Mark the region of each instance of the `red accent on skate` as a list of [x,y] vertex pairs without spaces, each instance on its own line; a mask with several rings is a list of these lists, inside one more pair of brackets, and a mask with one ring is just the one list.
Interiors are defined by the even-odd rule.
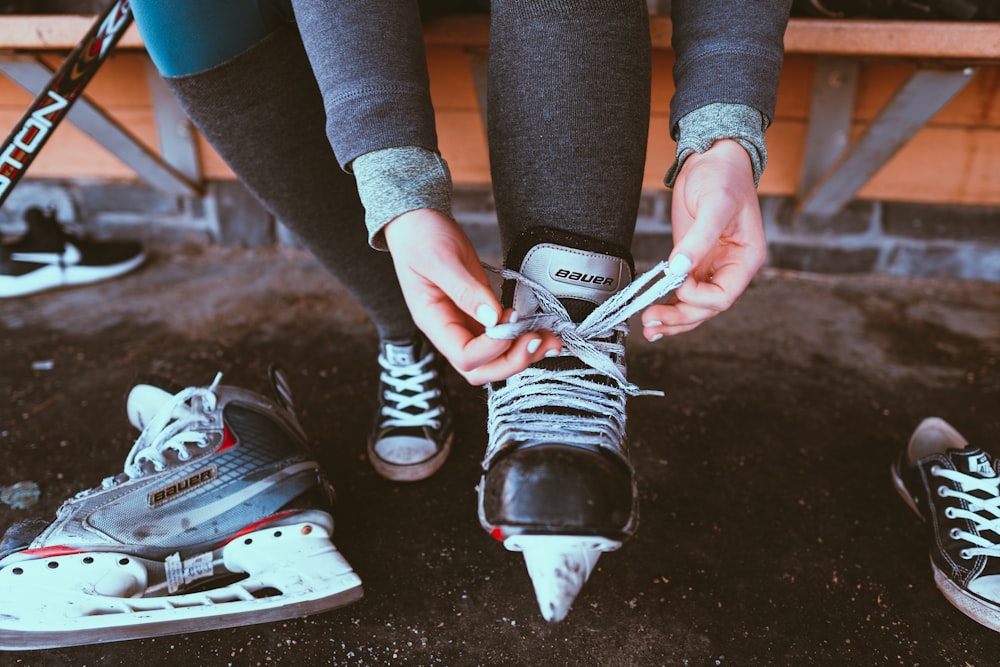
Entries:
[[86,550],[67,546],[55,545],[54,546],[42,547],[35,549],[30,549],[19,552],[22,555],[27,555],[39,558],[45,558],[70,555],[84,552]]
[[288,510],[276,514],[248,525],[220,544],[220,547],[230,543],[242,536],[260,529],[265,526],[275,521],[296,513],[299,510]]
[[490,532],[490,534],[495,540],[499,541],[503,541],[505,538],[502,531],[501,527],[498,526],[493,528]]
[[237,440],[230,430],[228,425],[224,425],[223,434],[223,442],[217,452],[221,452],[238,445]]

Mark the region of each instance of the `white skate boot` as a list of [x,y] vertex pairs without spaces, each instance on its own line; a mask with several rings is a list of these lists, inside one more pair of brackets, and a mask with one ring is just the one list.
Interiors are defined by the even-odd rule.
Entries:
[[510,550],[523,552],[543,618],[555,622],[563,620],[602,552],[615,550],[636,530],[637,508],[634,472],[627,456],[626,396],[657,392],[643,392],[626,380],[623,358],[627,319],[682,284],[690,264],[676,259],[672,268],[665,261],[633,282],[631,256],[622,249],[545,229],[533,230],[512,250],[507,263],[520,267],[518,272],[505,270],[504,305],[514,307],[520,316],[516,323],[499,325],[487,331],[489,336],[512,339],[531,329],[548,329],[560,335],[565,346],[561,357],[543,360],[502,383],[490,386],[488,427],[489,441],[479,488],[479,515],[482,526]]
[[211,386],[186,388],[175,395],[147,384],[134,387],[128,401],[129,419],[142,430],[126,461],[123,472],[64,502],[52,523],[28,522],[10,528],[0,544],[0,650],[49,648],[189,632],[300,617],[338,607],[362,597],[361,581],[332,543],[332,489],[311,454],[294,413],[283,372],[271,370],[273,399],[215,381]]

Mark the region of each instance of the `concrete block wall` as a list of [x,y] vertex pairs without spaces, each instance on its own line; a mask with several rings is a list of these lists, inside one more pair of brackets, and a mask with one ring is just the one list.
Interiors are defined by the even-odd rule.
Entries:
[[[786,197],[762,196],[761,207],[769,247],[768,266],[790,270],[824,274],[875,273],[920,277],[949,277],[1000,282],[1000,207],[947,206],[886,202],[855,201],[838,215],[828,219],[804,216],[796,212],[794,199]],[[664,258],[672,247],[670,220],[671,194],[666,191],[645,192],[640,205],[633,251],[638,261],[651,262]],[[497,221],[488,190],[467,190],[457,193],[454,205],[456,218],[468,228],[492,229]],[[474,239],[485,242],[493,237],[486,231],[477,229]]]
[[[833,218],[814,218],[797,213],[792,198],[763,195],[761,205],[769,247],[768,266],[820,274],[877,273],[918,277],[937,276],[1000,282],[1000,207],[946,206],[892,202],[855,201]],[[139,238],[148,242],[240,244],[253,247],[297,243],[294,235],[269,215],[237,181],[210,181],[202,198],[168,197],[142,184],[28,179],[17,187],[0,211],[0,234],[10,237],[21,233],[23,210],[33,205],[53,209],[61,221],[77,230],[98,236]],[[454,194],[454,212],[484,257],[499,258],[501,253],[492,194],[485,186],[462,186]],[[650,190],[642,196],[637,223],[637,242],[633,250],[639,263],[662,259],[670,251],[670,192]]]

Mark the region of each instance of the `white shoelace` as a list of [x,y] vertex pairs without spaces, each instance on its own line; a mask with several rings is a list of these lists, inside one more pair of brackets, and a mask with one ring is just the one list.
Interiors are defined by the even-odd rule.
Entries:
[[[1000,543],[986,538],[982,533],[991,532],[1000,540],[1000,477],[982,478],[936,466],[932,470],[933,475],[954,481],[961,485],[962,491],[953,490],[946,486],[938,487],[938,493],[943,497],[952,497],[961,499],[968,508],[956,507],[947,507],[944,513],[948,519],[965,519],[971,521],[976,527],[978,534],[954,528],[951,533],[952,539],[960,539],[976,546],[962,549],[960,553],[961,557],[968,559],[981,555],[989,557],[1000,557]],[[978,490],[988,494],[989,498],[981,498],[966,491]]]
[[583,368],[561,369],[530,367],[490,391],[488,428],[489,440],[484,467],[506,443],[554,442],[607,447],[620,452],[625,439],[625,405],[628,396],[645,395],[663,396],[662,392],[642,390],[627,380],[622,360],[628,319],[682,285],[690,266],[686,259],[672,269],[666,261],[659,263],[599,306],[580,323],[573,322],[563,304],[546,288],[515,271],[488,268],[529,288],[539,303],[539,312],[510,323],[499,324],[487,329],[487,336],[499,339],[512,340],[530,331],[547,329],[557,334],[563,341],[562,357],[575,356],[585,364]]
[[[223,376],[219,372],[209,387],[189,387],[181,391],[166,402],[146,425],[135,442],[126,459],[122,474],[103,479],[100,489],[108,489],[126,479],[133,479],[145,474],[143,463],[151,464],[155,473],[164,470],[168,464],[166,452],[173,449],[178,460],[185,461],[191,458],[190,446],[204,448],[210,444],[208,433],[197,428],[213,421],[207,415],[215,410],[217,399],[215,391]],[[80,493],[78,497],[88,494],[94,490],[87,490]]]
[[383,395],[381,428],[429,427],[436,429],[441,427],[439,417],[444,413],[444,407],[440,405],[432,407],[429,402],[441,395],[438,388],[429,388],[425,385],[437,377],[437,370],[432,367],[434,352],[430,352],[413,364],[393,366],[381,353],[379,357],[379,363],[383,370],[379,379],[388,387]]

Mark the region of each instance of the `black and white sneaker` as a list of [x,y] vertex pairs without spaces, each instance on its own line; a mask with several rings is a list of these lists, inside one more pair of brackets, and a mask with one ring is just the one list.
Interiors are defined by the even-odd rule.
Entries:
[[15,241],[0,245],[0,298],[18,297],[60,287],[88,284],[119,276],[140,266],[145,259],[143,247],[139,242],[123,240],[94,240],[73,236],[64,231],[53,215],[32,207],[24,213],[28,231]]
[[385,478],[395,481],[415,481],[425,479],[435,473],[444,463],[451,449],[453,432],[444,386],[444,361],[431,344],[421,336],[417,340],[399,341],[381,341],[379,363],[381,367],[379,394],[379,408],[374,428],[368,443],[367,452],[374,469]]
[[1000,632],[1000,478],[995,461],[989,453],[970,445],[956,429],[940,418],[932,417],[922,421],[913,434],[908,445],[892,466],[893,483],[903,499],[924,521],[928,531],[931,563],[937,587],[955,607],[984,626]]

